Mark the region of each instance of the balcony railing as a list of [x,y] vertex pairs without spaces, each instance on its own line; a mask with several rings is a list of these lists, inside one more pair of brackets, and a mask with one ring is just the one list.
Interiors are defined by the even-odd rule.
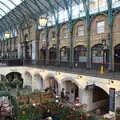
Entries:
[[[120,64],[114,64],[115,70],[117,71],[110,72],[112,71],[108,71],[109,67],[109,64],[107,63],[101,64],[103,63],[92,63],[91,65],[91,69],[88,69],[88,64],[86,62],[82,63],[78,62],[79,63],[75,62],[72,64],[74,65],[72,68],[69,62],[68,61],[64,62],[59,62],[59,64],[55,61],[57,60],[50,60],[52,61],[42,59],[40,60],[35,60],[19,59],[0,59],[0,66],[23,66],[39,68],[47,69],[64,72],[75,73],[79,74],[80,75],[87,75],[97,77],[104,77],[104,78],[120,80],[120,73],[119,75],[120,69]],[[104,71],[100,71],[103,69],[104,69]]]

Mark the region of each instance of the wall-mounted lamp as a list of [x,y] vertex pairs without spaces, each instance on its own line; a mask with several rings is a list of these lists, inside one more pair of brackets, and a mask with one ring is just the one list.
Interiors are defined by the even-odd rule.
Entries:
[[111,81],[112,85],[114,82],[112,79]]
[[109,80],[109,84],[113,83],[112,84],[115,82],[113,80]]
[[40,26],[45,27],[48,22],[48,18],[46,17],[41,17],[40,16],[39,21]]
[[55,74],[60,75],[61,75],[61,72],[58,72]]
[[83,77],[84,76],[78,76],[79,79]]

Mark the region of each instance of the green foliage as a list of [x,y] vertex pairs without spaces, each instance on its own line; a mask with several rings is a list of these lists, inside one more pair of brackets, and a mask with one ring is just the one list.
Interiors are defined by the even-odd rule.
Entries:
[[101,117],[100,120],[109,120],[107,118]]
[[18,107],[16,102],[16,98],[9,94],[8,92],[4,91],[0,91],[0,97],[5,96],[7,96],[11,102],[12,106],[13,105],[12,113],[16,118],[18,114],[18,111],[17,113]]
[[82,110],[82,108],[80,111],[76,111],[76,110],[67,106],[65,106],[62,104],[58,104],[54,102],[47,102],[45,103],[44,103],[34,106],[30,104],[31,105],[25,105],[21,107],[20,108],[19,116],[19,120],[31,120],[37,118],[43,118],[47,110],[49,109],[52,115],[53,116],[55,117],[54,120],[96,120],[96,116],[92,115],[89,115],[89,117],[87,117],[87,113],[84,113]]

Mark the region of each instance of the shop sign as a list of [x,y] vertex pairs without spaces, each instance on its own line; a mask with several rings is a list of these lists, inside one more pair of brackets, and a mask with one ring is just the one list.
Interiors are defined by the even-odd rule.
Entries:
[[87,62],[87,57],[80,56],[79,58],[79,62]]
[[93,59],[92,57],[93,61],[92,59],[93,63],[103,63],[103,57],[93,57]]
[[62,55],[61,60],[63,62],[67,62],[68,61],[68,57],[66,56],[63,57]]

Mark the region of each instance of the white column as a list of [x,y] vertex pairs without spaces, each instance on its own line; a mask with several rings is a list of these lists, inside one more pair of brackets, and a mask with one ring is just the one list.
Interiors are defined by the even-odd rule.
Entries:
[[20,43],[18,43],[18,58],[22,57],[21,56],[21,52],[22,54]]
[[80,103],[83,104],[84,104],[84,100],[83,96],[84,92],[84,89],[79,88],[79,95]]

